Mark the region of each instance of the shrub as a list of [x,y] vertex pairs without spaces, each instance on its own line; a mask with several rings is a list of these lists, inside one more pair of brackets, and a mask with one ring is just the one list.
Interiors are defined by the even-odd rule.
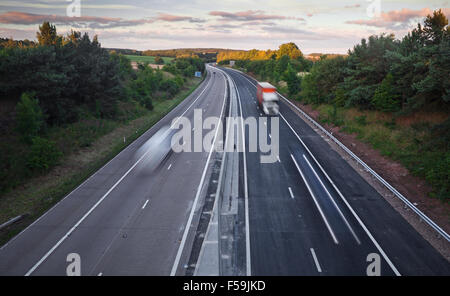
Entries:
[[346,96],[345,90],[341,89],[343,88],[338,88],[335,92],[335,96],[333,101],[335,105],[339,107],[343,107],[345,106]]
[[188,67],[183,70],[183,75],[188,77],[193,76],[196,69],[195,70],[194,66],[190,65]]
[[377,88],[373,97],[371,101],[372,105],[378,110],[386,112],[396,112],[401,108],[399,95],[395,93],[394,79],[392,74],[388,73],[384,80],[382,82]]
[[174,79],[174,80],[180,89],[182,87],[185,81],[183,77],[179,75],[177,75]]
[[163,59],[159,56],[156,56],[155,59],[155,64],[161,65],[165,64]]
[[34,137],[32,140],[32,145],[31,145],[29,154],[27,156],[27,162],[26,160],[27,167],[34,171],[45,171],[57,164],[58,160],[63,154],[59,151],[54,142],[48,140],[40,137]]
[[338,115],[338,111],[336,105],[333,105],[331,110],[329,110],[327,111],[328,115],[328,120],[333,124],[336,126],[342,126],[344,123],[343,119]]
[[288,88],[288,92],[290,96],[296,95],[300,90],[301,79],[300,78],[297,74],[293,67],[289,64],[286,71],[284,72],[282,77],[287,83]]
[[354,118],[356,123],[362,126],[363,126],[367,125],[366,116],[367,115],[360,115],[362,116],[357,116]]
[[161,89],[166,91],[171,95],[173,96],[174,95],[179,91],[179,86],[175,80],[173,79],[167,79],[169,80],[164,80],[161,85]]
[[450,153],[447,152],[443,159],[441,156],[432,158],[425,163],[426,169],[425,177],[428,182],[433,186],[434,190],[432,194],[442,200],[447,201],[449,200],[450,187],[449,183],[450,177]]
[[27,93],[23,93],[19,102],[16,107],[16,114],[17,130],[21,137],[24,142],[31,143],[32,138],[38,135],[42,128],[44,123],[44,119],[42,111],[40,107],[37,99],[35,99],[33,94]]

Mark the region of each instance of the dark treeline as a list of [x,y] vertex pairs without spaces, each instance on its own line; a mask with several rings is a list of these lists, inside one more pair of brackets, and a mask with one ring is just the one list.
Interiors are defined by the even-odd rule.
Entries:
[[191,57],[180,57],[176,59],[172,62],[173,63],[168,64],[163,67],[163,70],[173,74],[174,75],[179,75],[181,74],[185,76],[192,76],[197,71],[204,72],[205,70],[205,61],[202,59]]
[[396,40],[393,35],[387,35],[371,36],[349,50],[347,58],[339,57],[332,59],[321,60],[314,64],[309,75],[304,78],[301,85],[300,99],[308,103],[331,103],[340,106],[352,106],[367,109],[374,109],[387,112],[410,111],[421,109],[449,110],[450,104],[450,31],[447,18],[440,10],[425,18],[423,28],[419,23],[416,29],[409,33],[401,40]]
[[37,45],[36,42],[28,40],[29,39],[21,40],[15,40],[11,38],[1,38],[0,36],[0,48],[5,48],[22,47],[20,48],[28,47],[32,47]]
[[[0,100],[19,99],[23,93],[32,93],[37,100],[45,115],[47,123],[51,125],[77,121],[81,108],[86,109],[97,116],[113,118],[117,112],[117,101],[131,98],[141,101],[142,97],[136,96],[133,87],[140,80],[153,80],[159,83],[150,83],[151,87],[147,89],[146,99],[150,99],[153,93],[166,90],[163,86],[169,86],[167,91],[174,95],[173,84],[181,85],[185,78],[167,79],[159,72],[141,64],[137,72],[133,70],[129,61],[119,54],[109,54],[107,50],[101,48],[96,36],[91,40],[88,35],[73,31],[66,37],[58,35],[55,27],[46,22],[41,26],[37,36],[39,42],[37,46],[23,47],[19,46],[2,48],[0,52]],[[193,58],[182,58],[174,61],[174,65],[167,65],[169,71],[175,75],[193,76],[194,71],[204,71],[204,65],[202,60]],[[152,106],[148,101],[143,105]]]
[[125,55],[142,55],[142,51],[131,49],[112,48],[105,48],[111,53],[115,53]]
[[45,116],[45,121],[51,125],[77,121],[81,106],[103,117],[113,117],[116,112],[116,101],[124,94],[121,86],[118,60],[110,57],[107,51],[101,48],[96,37],[91,40],[87,34],[83,34],[74,31],[66,37],[59,36],[56,32],[56,28],[48,23],[44,23],[37,34],[39,46],[24,48],[19,47],[5,48],[0,51],[0,100],[6,100],[17,99],[24,93],[32,94],[39,102]]
[[192,77],[195,71],[204,71],[204,62],[197,58],[180,58],[165,66],[167,71],[153,69],[145,64],[138,64],[138,69],[134,70],[126,57],[120,54],[110,54],[108,50],[102,48],[95,35],[91,40],[87,33],[73,31],[66,36],[57,35],[56,26],[44,21],[37,33],[37,42],[2,39],[3,45],[0,49],[0,122],[0,132],[2,139],[0,146],[0,192],[15,186],[28,177],[45,172],[57,163],[60,156],[75,150],[65,139],[68,134],[55,137],[55,129],[63,129],[67,127],[67,133],[75,132],[71,126],[87,125],[84,130],[76,130],[80,147],[87,146],[93,141],[92,134],[99,136],[105,132],[104,125],[112,126],[115,122],[133,119],[144,114],[145,109],[152,110],[154,101],[169,99],[179,92],[188,77]]
[[[215,62],[219,54],[225,52],[236,52],[240,50],[223,49],[217,48],[185,48],[173,49],[151,50],[146,50],[142,51],[130,49],[107,48],[107,50],[111,52],[119,53],[125,55],[132,55],[147,56],[162,57],[185,58],[189,58],[189,57],[202,59],[205,62]],[[2,43],[0,39],[0,48]]]
[[[321,60],[315,63],[309,74],[304,77],[297,98],[306,103],[332,105],[334,110],[330,117],[333,124],[340,125],[341,121],[336,114],[336,108],[344,108],[355,107],[361,110],[373,110],[390,114],[393,118],[388,127],[395,130],[395,118],[401,116],[411,116],[415,113],[440,112],[448,115],[450,110],[450,29],[447,19],[440,9],[424,19],[424,25],[419,25],[399,41],[391,35],[370,36],[348,52],[348,57]],[[403,164],[415,175],[424,177],[433,188],[433,195],[448,201],[450,194],[450,118],[446,116],[447,120],[436,124],[418,121],[411,124],[409,139],[404,140],[407,147],[399,150],[391,149],[389,153]],[[382,142],[372,139],[376,146],[380,146]]]
[[303,54],[295,43],[291,43],[281,44],[278,50],[268,50],[266,51],[258,50],[226,52],[219,54],[218,59],[218,63],[223,65],[228,64],[231,60],[235,61],[236,66],[257,75],[262,80],[268,80],[276,85],[281,81],[285,81],[287,84],[289,92],[292,95],[297,93],[300,88],[300,79],[299,72],[308,72],[312,66],[313,62],[304,58]]
[[151,56],[171,57],[176,58],[184,58],[189,57],[200,58],[206,62],[215,62],[218,56],[221,52],[230,51],[235,51],[233,50],[222,49],[214,48],[182,48],[178,49],[154,50],[146,50],[142,52],[142,55]]

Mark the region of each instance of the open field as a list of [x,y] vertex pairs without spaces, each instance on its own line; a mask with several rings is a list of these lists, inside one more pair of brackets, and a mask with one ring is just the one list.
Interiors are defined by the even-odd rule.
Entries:
[[[153,56],[147,56],[129,55],[124,55],[132,62],[140,62],[144,63],[147,62],[151,64],[154,64],[155,62],[155,57]],[[162,57],[164,63],[168,63],[174,59],[175,58],[169,57]]]

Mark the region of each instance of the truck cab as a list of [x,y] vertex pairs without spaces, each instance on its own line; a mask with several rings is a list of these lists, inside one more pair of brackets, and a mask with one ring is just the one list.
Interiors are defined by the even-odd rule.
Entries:
[[279,102],[279,97],[276,91],[276,87],[272,86],[269,82],[257,82],[257,96],[260,107],[266,115],[278,115],[279,111],[278,100]]

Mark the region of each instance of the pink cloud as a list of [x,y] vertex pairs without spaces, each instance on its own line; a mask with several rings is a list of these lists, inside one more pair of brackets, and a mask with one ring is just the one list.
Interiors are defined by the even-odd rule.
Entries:
[[349,5],[343,6],[346,8],[358,8],[362,6],[360,4],[356,4],[354,5]]
[[53,15],[44,15],[11,11],[12,12],[7,12],[0,15],[0,23],[15,24],[33,24],[42,23],[43,21],[60,22],[73,22],[74,20],[78,21],[89,22],[95,21],[101,23],[106,23],[114,21],[119,21],[119,18],[114,18],[92,17],[88,16],[80,17],[73,17]]
[[264,12],[260,10],[247,10],[249,11],[244,11],[232,13],[223,11],[212,11],[208,14],[214,16],[219,16],[225,19],[235,20],[240,21],[248,21],[269,20],[281,20],[288,19],[305,20],[302,18],[292,17],[288,17],[280,15],[269,15]]
[[[351,24],[364,25],[378,27],[391,27],[396,24],[402,23],[407,25],[410,20],[418,18],[425,17],[433,13],[432,9],[425,8],[418,10],[413,10],[405,8],[399,10],[386,12],[382,12],[379,17],[367,20],[359,20],[347,21],[346,24]],[[441,9],[447,17],[450,13],[450,9],[448,8]]]
[[155,19],[157,20],[171,22],[187,21],[192,22],[204,22],[200,19],[198,19],[188,16],[180,16],[162,13],[160,13]]
[[147,19],[127,20],[119,18],[87,16],[77,17],[72,17],[57,15],[48,15],[36,14],[13,11],[0,14],[0,23],[9,24],[21,24],[23,25],[40,24],[46,21],[58,24],[77,26],[81,25],[93,28],[128,26],[133,26],[153,22],[153,20]]
[[101,28],[122,27],[134,26],[158,21],[173,22],[188,21],[192,23],[197,23],[204,22],[203,20],[187,16],[179,16],[162,13],[155,17],[151,18],[129,20],[120,18],[87,16],[75,17],[71,17],[59,15],[48,15],[11,11],[0,14],[0,23],[7,24],[14,24],[25,25],[40,24],[46,21],[60,25],[68,25],[76,27]]

